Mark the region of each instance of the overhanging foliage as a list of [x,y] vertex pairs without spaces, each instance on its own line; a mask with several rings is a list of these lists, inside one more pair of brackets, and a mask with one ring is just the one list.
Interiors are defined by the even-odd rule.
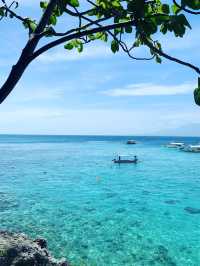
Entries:
[[[1,0],[0,13],[1,19],[9,18],[19,20],[28,32],[28,40],[17,63],[13,67],[6,81],[0,90],[0,102],[3,102],[15,86],[23,74],[28,65],[37,57],[50,49],[62,44],[66,50],[76,49],[80,53],[84,51],[84,46],[96,40],[100,40],[109,44],[113,53],[124,51],[131,59],[140,60],[154,60],[158,63],[161,63],[163,57],[170,60],[193,69],[198,74],[200,74],[199,67],[170,55],[164,52],[161,44],[155,37],[158,32],[165,35],[169,32],[173,32],[176,38],[183,37],[187,29],[192,29],[186,15],[189,13],[196,16],[200,14],[200,0],[181,0],[179,4],[176,0],[172,0],[170,5],[161,0],[96,0],[57,0],[41,1],[40,6],[42,13],[41,19],[37,21],[33,18],[23,17],[17,13],[18,2],[14,1],[8,5],[6,0]],[[57,23],[61,17],[70,16],[78,25],[73,28],[66,26],[62,32],[57,31]],[[149,50],[149,57],[143,57],[139,58],[134,55],[134,50],[140,46],[146,46]],[[200,88],[195,90],[195,102],[200,105]],[[38,44],[42,38],[46,38],[46,44],[37,49]]]

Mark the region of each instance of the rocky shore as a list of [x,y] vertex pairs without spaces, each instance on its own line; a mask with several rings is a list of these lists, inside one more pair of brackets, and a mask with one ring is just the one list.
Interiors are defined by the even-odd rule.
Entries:
[[29,239],[26,235],[7,232],[5,231],[0,231],[0,265],[3,266],[69,266],[69,263],[64,260],[57,260],[52,257],[47,249],[47,244],[46,240],[39,238],[35,240]]

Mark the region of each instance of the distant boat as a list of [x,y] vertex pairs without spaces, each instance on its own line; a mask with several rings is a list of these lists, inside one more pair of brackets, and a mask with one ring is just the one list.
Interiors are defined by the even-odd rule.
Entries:
[[186,152],[200,153],[200,145],[189,145],[185,146],[182,150]]
[[113,159],[113,162],[119,164],[126,164],[135,163],[135,165],[138,161],[138,160],[137,156],[134,156],[134,158],[130,158],[130,156],[124,155],[120,155],[118,156],[116,157],[118,158]]
[[138,143],[134,140],[129,140],[125,143],[128,144],[135,144]]
[[170,148],[184,148],[185,144],[181,142],[172,142],[168,144],[167,147]]

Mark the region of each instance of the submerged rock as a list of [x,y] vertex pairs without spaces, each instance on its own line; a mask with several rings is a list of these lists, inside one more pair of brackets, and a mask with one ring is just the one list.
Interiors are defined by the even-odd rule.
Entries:
[[52,257],[47,249],[47,242],[43,239],[36,239],[35,241],[28,239],[28,237],[23,234],[19,234],[11,233],[3,231],[0,231],[0,265],[3,266],[70,266],[67,262],[63,260],[59,261]]
[[1,192],[0,193],[0,212],[3,212],[8,210],[12,208],[16,208],[19,207],[19,203],[10,195],[5,194],[7,193]]
[[179,202],[178,200],[166,200],[165,203],[168,204],[173,205]]
[[169,255],[168,253],[168,249],[164,246],[163,245],[159,245],[159,247],[158,245],[155,251],[153,261],[156,263],[154,264],[159,263],[159,265],[168,266],[177,266],[177,265]]
[[122,213],[126,211],[126,209],[124,208],[118,208],[116,211],[116,213]]
[[200,209],[191,207],[185,207],[184,210],[189,213],[192,214],[200,214]]

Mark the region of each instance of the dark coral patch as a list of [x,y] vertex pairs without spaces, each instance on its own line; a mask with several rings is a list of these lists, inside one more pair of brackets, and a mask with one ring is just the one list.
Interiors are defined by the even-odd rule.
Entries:
[[168,249],[164,246],[163,245],[159,245],[156,250],[154,254],[154,261],[155,261],[160,264],[163,265],[176,266],[176,264],[169,255],[168,253]]
[[126,211],[126,209],[124,208],[118,208],[116,211],[116,213],[122,213]]
[[86,207],[83,209],[87,212],[92,212],[96,211],[96,209],[92,207]]
[[132,227],[140,227],[141,226],[141,222],[139,221],[134,221],[129,225]]
[[14,199],[1,195],[0,200],[0,212],[6,211],[12,208],[17,208],[19,207],[19,203],[14,200]]
[[118,194],[114,192],[108,192],[110,193],[106,193],[106,198],[113,198],[118,196]]
[[189,213],[192,214],[200,214],[200,209],[191,207],[185,207],[184,210]]
[[164,214],[165,216],[169,216],[170,214],[170,212],[169,211],[165,211]]
[[149,195],[150,193],[150,191],[144,190],[142,192],[143,195]]
[[176,200],[166,200],[165,203],[167,204],[174,205],[180,201]]

